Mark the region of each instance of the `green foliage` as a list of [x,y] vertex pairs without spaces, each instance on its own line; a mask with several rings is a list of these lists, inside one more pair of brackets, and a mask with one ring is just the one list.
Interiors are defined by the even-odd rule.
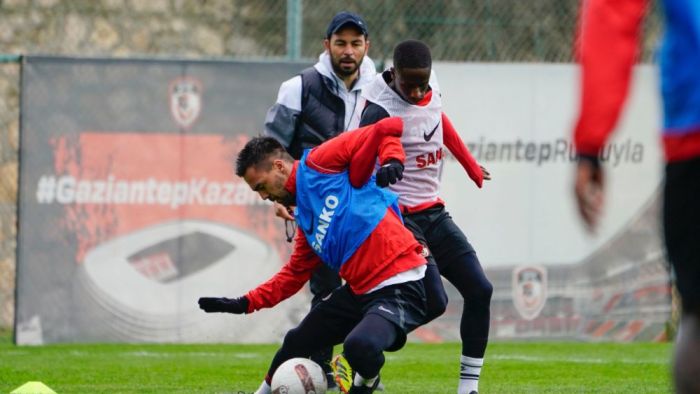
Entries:
[[[251,393],[257,388],[278,345],[158,345],[80,344],[21,347],[14,346],[5,332],[0,339],[0,392],[8,392],[28,381],[40,381],[60,393]],[[483,393],[656,393],[669,392],[669,361],[671,344],[507,343],[489,344],[480,387]],[[398,353],[387,353],[387,361],[382,373],[387,393],[455,393],[457,384],[459,344],[410,344]]]

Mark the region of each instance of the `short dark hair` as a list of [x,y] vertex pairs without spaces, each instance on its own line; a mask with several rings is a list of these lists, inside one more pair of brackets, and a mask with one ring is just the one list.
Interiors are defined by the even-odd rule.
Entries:
[[260,168],[264,165],[271,166],[271,162],[267,161],[268,158],[275,156],[287,161],[293,162],[292,158],[286,151],[279,141],[273,138],[260,136],[250,140],[239,153],[236,162],[236,175],[243,177],[248,168],[253,167]]
[[407,40],[395,45],[393,56],[393,63],[394,67],[399,69],[412,68],[430,68],[432,64],[432,59],[429,47],[424,42],[417,40]]

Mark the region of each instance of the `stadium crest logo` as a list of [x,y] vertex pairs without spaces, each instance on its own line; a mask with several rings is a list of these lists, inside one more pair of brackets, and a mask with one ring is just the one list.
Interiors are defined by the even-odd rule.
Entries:
[[201,82],[191,77],[179,77],[170,82],[169,87],[169,93],[170,111],[175,121],[183,128],[187,129],[193,124],[200,114],[202,101],[201,96],[202,91]]
[[542,310],[546,302],[547,296],[547,273],[546,268],[539,266],[523,266],[517,267],[513,270],[512,282],[513,300],[516,309],[524,319],[531,320],[537,317]]

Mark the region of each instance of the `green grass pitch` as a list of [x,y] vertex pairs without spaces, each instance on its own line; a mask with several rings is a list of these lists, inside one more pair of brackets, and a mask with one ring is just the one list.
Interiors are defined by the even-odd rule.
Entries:
[[[51,345],[38,347],[14,346],[8,333],[0,334],[0,393],[8,393],[28,381],[41,381],[58,393],[251,393],[257,388],[278,345],[158,345],[90,344]],[[671,344],[624,344],[564,342],[527,343],[521,342],[496,342],[489,345],[480,385],[480,393],[666,393],[671,391],[669,368],[672,349]],[[457,385],[459,344],[409,344],[399,352],[387,354],[387,361],[381,373],[387,394],[426,393],[455,393]]]

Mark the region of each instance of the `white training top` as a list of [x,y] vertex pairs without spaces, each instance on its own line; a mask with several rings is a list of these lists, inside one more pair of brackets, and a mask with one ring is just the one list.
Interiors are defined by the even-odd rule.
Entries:
[[395,184],[388,187],[399,195],[399,202],[402,206],[413,207],[426,203],[437,201],[443,164],[443,133],[441,96],[435,73],[431,71],[429,84],[432,90],[431,102],[424,106],[414,105],[407,102],[398,95],[385,81],[381,73],[376,76],[374,80],[363,88],[362,94],[367,100],[380,106],[386,110],[390,116],[398,116],[402,118],[404,123],[404,129],[401,139],[406,156],[404,166],[403,179]]

